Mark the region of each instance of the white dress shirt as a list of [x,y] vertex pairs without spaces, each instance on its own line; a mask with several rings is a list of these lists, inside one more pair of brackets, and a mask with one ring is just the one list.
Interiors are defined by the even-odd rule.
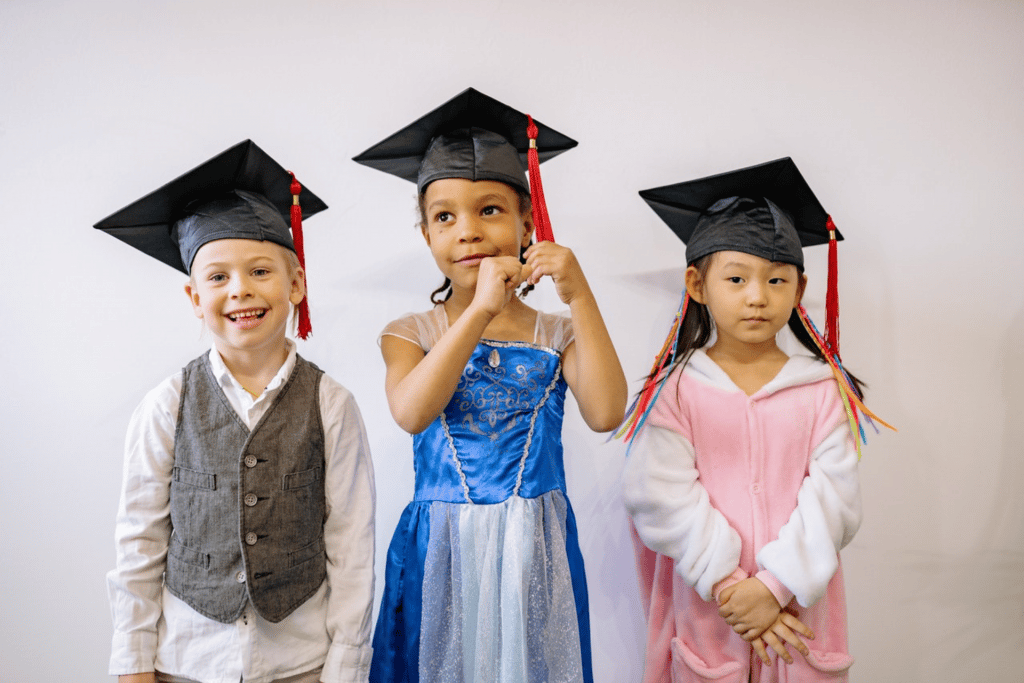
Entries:
[[[325,374],[320,381],[319,396],[325,440],[325,463],[327,579],[314,595],[278,624],[266,621],[248,604],[239,620],[227,625],[207,618],[170,593],[163,584],[170,525],[169,488],[182,377],[178,372],[148,393],[132,417],[127,434],[122,492],[116,523],[116,567],[107,576],[114,631],[109,673],[116,675],[157,670],[207,683],[266,683],[323,666],[323,683],[366,682],[371,658],[370,633],[373,593],[375,477],[364,428],[356,402],[347,390]],[[262,394],[254,399],[231,375],[216,349],[209,351],[213,372],[230,405],[251,430],[271,405],[297,362],[295,344],[289,340],[288,358]]]

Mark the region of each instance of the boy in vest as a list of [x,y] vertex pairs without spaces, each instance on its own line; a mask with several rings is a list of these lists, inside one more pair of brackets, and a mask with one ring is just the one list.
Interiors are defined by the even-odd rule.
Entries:
[[110,673],[130,682],[268,683],[274,681],[333,683],[367,681],[374,556],[374,487],[372,465],[360,413],[350,392],[296,353],[296,344],[285,336],[294,309],[298,309],[300,338],[309,333],[300,219],[327,207],[253,143],[246,140],[94,226],[189,274],[185,289],[194,311],[213,336],[213,348],[147,394],[133,416],[127,434],[123,485],[116,526],[117,564],[107,577],[114,628]]

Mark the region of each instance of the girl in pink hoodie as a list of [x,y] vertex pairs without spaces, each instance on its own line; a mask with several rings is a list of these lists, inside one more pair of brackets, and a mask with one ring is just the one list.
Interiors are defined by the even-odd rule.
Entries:
[[[846,612],[839,550],[851,540],[861,521],[856,433],[871,414],[861,403],[861,384],[843,369],[839,356],[834,251],[839,234],[789,158],[717,176],[640,193],[687,245],[686,295],[669,338],[623,428],[632,443],[624,477],[624,496],[634,524],[638,570],[649,630],[643,683],[703,681],[743,682],[845,681],[852,661],[847,649]],[[830,278],[824,338],[819,336],[800,305],[804,287],[802,247],[830,242]],[[776,343],[776,335],[787,324],[812,355],[787,356]],[[803,655],[794,659],[787,644]]]

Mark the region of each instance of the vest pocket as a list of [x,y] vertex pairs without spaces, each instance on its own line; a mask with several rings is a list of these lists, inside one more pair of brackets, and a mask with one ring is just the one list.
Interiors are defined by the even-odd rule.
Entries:
[[176,466],[172,470],[172,481],[203,489],[212,490],[216,490],[216,475],[188,469]]
[[677,637],[672,639],[671,648],[672,659],[671,666],[672,683],[698,683],[706,681],[718,681],[724,683],[742,683],[747,680],[748,670],[745,662],[729,661],[714,667],[708,665],[680,639]]
[[283,479],[282,490],[288,490],[310,486],[316,482],[319,476],[321,470],[320,466],[312,469],[286,474]]
[[288,557],[289,567],[294,567],[298,565],[321,556],[324,552],[324,546],[323,537],[319,536],[313,543],[288,553]]
[[182,545],[176,536],[172,536],[168,549],[168,553],[176,559],[187,564],[204,569],[209,569],[210,563],[210,558],[209,554],[202,553]]

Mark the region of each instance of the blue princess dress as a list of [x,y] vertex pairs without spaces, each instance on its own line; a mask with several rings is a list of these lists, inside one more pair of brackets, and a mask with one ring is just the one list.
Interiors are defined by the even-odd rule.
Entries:
[[[588,683],[592,682],[587,590],[574,516],[566,495],[561,436],[566,384],[561,373],[561,353],[573,339],[569,319],[539,312],[533,343],[481,340],[467,364],[453,396],[443,413],[414,440],[415,496],[402,515],[388,551],[384,593],[374,637],[370,681],[377,683]],[[428,312],[407,316],[389,324],[382,334],[403,337],[428,351],[448,328],[445,310],[440,304]]]

